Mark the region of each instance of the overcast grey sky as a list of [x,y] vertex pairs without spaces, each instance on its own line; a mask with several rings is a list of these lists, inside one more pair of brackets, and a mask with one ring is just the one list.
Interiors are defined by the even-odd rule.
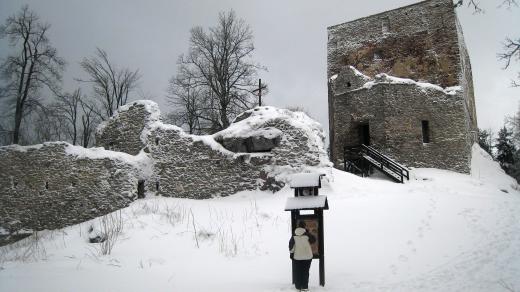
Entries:
[[[19,10],[22,4],[26,3],[40,15],[41,19],[51,24],[50,38],[59,53],[68,63],[64,78],[64,88],[71,91],[78,86],[74,78],[85,77],[78,64],[85,56],[91,56],[97,47],[104,49],[116,64],[134,69],[139,68],[143,76],[140,85],[141,90],[160,104],[163,114],[170,110],[164,100],[169,78],[176,73],[176,61],[179,55],[187,51],[190,28],[196,25],[209,26],[214,25],[219,11],[232,9],[251,26],[255,37],[255,59],[268,68],[269,72],[261,72],[261,78],[270,84],[270,94],[264,99],[267,104],[280,107],[289,106],[302,106],[327,129],[328,125],[327,109],[326,61],[327,26],[333,25],[417,2],[416,0],[359,1],[351,0],[316,1],[293,0],[289,1],[272,0],[254,1],[224,0],[220,1],[206,0],[160,0],[138,1],[120,0],[116,1],[98,0],[83,1],[77,0],[32,0],[28,1],[10,0],[0,0],[0,20],[3,24],[6,18]],[[520,37],[520,8],[509,9],[496,9],[501,0],[481,0],[481,5],[486,14],[472,15],[473,11],[467,7],[457,9],[470,55],[473,72],[479,128],[497,129],[503,125],[504,116],[516,113],[520,99],[520,88],[510,88],[510,81],[520,69],[520,63],[513,63],[508,71],[501,70],[502,65],[497,60],[496,55],[501,49],[501,43],[506,36]],[[0,40],[0,58],[5,57],[7,52],[4,40]]]

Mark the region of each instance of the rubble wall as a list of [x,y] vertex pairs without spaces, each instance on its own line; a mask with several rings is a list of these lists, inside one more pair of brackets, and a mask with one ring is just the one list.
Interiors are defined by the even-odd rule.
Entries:
[[[240,191],[257,189],[276,191],[284,186],[284,175],[305,170],[309,167],[319,167],[328,166],[323,145],[324,135],[319,125],[302,113],[295,114],[289,111],[267,107],[257,108],[246,114],[241,124],[233,123],[226,132],[220,132],[215,135],[199,136],[186,134],[181,128],[161,122],[158,105],[150,101],[137,101],[123,107],[99,129],[97,143],[118,151],[106,150],[100,147],[88,149],[62,142],[56,142],[30,146],[20,146],[16,145],[0,147],[0,227],[11,232],[23,229],[31,230],[54,229],[85,221],[125,207],[140,195],[155,195],[199,199],[231,195]],[[276,136],[277,143],[269,151],[254,153],[231,152],[216,140],[239,139],[256,132]]]
[[[342,168],[343,158],[343,146],[353,146],[361,144],[358,127],[362,124],[368,124],[370,129],[370,139],[371,145],[401,163],[409,167],[428,167],[452,170],[458,172],[469,173],[471,156],[471,132],[466,121],[464,98],[462,93],[448,94],[440,90],[422,88],[412,84],[395,84],[382,83],[374,85],[370,88],[359,88],[334,96],[335,113],[334,122],[334,139],[336,143],[331,147],[333,160],[336,167]],[[429,143],[423,143],[422,121],[429,121]]]
[[[150,114],[154,111],[148,107],[157,105],[147,104],[149,103],[131,103],[120,108],[109,120],[102,123],[98,128],[96,132],[96,146],[103,147],[108,150],[124,152],[132,155],[136,155],[145,147],[144,138],[140,135],[146,130],[145,126],[159,119],[157,116]],[[132,107],[132,115],[125,114],[121,115],[120,112],[125,112],[130,107]]]
[[304,167],[318,167],[323,166],[319,158],[322,154],[318,148],[309,147],[307,133],[283,120],[275,119],[267,122],[260,127],[279,129],[283,132],[279,144],[269,152],[255,153],[232,152],[226,149],[211,136],[195,136],[184,133],[180,128],[169,125],[159,124],[149,133],[147,147],[154,162],[154,176],[146,186],[160,195],[166,196],[202,199],[216,196],[233,194],[240,191],[256,189],[278,191],[285,184],[282,177],[277,176],[285,171],[294,172],[302,171]]
[[[151,132],[149,146],[150,154],[154,161],[154,174],[147,185],[147,189],[164,196],[203,199],[221,195],[233,194],[239,191],[256,189],[262,186],[259,164],[270,162],[270,156],[263,155],[251,161],[248,155],[235,155],[224,150],[215,150],[201,140],[196,140],[191,136],[187,135],[180,129],[176,127],[160,127]],[[220,147],[216,143],[213,147]]]
[[54,229],[81,222],[98,217],[127,206],[137,197],[137,186],[140,172],[131,164],[123,160],[107,156],[103,157],[96,154],[96,158],[81,157],[65,152],[68,147],[83,148],[62,142],[57,142],[34,146],[21,147],[16,145],[0,147],[0,227],[12,232],[21,229],[35,230]]
[[[116,118],[111,119],[103,125],[102,133],[109,132],[109,129],[122,129],[127,120],[136,121],[140,119],[143,126],[129,128],[123,135],[133,137],[138,137],[144,151],[148,153],[154,162],[153,173],[146,182],[146,191],[164,196],[202,199],[233,194],[240,191],[256,189],[278,191],[284,184],[284,178],[279,176],[284,172],[296,172],[308,167],[320,167],[326,165],[326,154],[324,148],[315,141],[323,142],[324,136],[322,131],[316,131],[317,138],[305,128],[304,122],[311,123],[309,118],[302,113],[295,114],[289,111],[268,107],[257,108],[244,113],[227,129],[213,135],[200,136],[187,134],[181,128],[163,123],[160,119],[160,113],[156,103],[146,101],[137,101],[119,110]],[[242,137],[258,130],[273,131],[281,133],[276,146],[267,152],[249,153],[228,150],[223,145],[235,143],[225,143],[237,139],[246,139]],[[125,144],[126,139],[121,139],[122,143],[117,143],[119,152],[133,147],[137,139],[128,139],[128,145]],[[111,135],[101,136],[98,141],[99,145],[114,145]],[[299,118],[302,124],[293,125],[290,120]],[[271,118],[258,117],[265,114]]]

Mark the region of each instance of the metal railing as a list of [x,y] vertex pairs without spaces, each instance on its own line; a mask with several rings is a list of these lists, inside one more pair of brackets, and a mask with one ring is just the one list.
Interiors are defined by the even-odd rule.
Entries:
[[[403,166],[399,164],[389,157],[383,154],[374,148],[363,144],[359,146],[348,146],[344,147],[344,167],[345,171],[353,170],[358,171],[364,176],[369,174],[368,167],[365,163],[368,163],[375,167],[394,180],[403,183],[405,177],[409,181],[409,171]],[[357,165],[355,162],[357,160]]]

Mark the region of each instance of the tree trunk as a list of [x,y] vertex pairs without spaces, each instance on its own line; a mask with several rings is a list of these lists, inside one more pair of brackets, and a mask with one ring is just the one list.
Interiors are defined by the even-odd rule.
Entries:
[[220,130],[228,128],[230,123],[229,124],[229,120],[227,110],[227,106],[225,106],[221,104],[221,107],[220,111],[221,115],[220,120],[221,118],[221,123],[222,129],[220,129]]
[[22,111],[21,111],[19,103],[17,103],[15,114],[15,125],[14,129],[13,136],[12,144],[19,144],[19,139],[20,129],[22,117]]
[[77,129],[76,122],[75,120],[73,127],[73,145],[76,145],[77,139]]

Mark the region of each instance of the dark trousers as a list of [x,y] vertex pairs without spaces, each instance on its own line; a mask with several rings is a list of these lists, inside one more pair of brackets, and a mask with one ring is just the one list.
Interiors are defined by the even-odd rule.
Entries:
[[293,260],[294,264],[294,269],[295,285],[296,289],[308,289],[309,271],[311,264],[311,260]]

